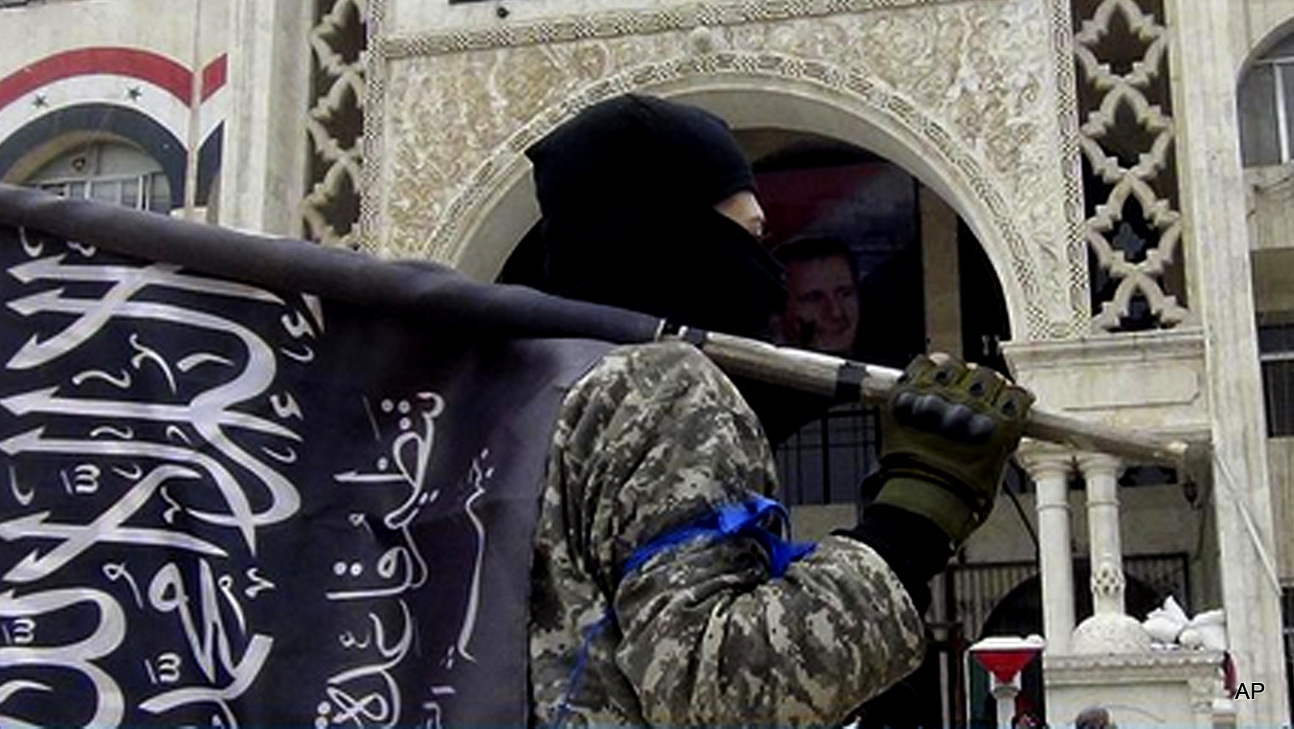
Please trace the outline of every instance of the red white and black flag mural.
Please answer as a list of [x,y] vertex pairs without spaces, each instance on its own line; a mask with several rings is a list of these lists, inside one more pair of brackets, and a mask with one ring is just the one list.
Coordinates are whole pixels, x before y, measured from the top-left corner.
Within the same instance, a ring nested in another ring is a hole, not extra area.
[[475,284],[443,270],[374,260],[351,252],[260,238],[0,185],[0,664],[0,726],[422,726],[526,723],[526,593],[531,537],[553,417],[562,393],[608,346],[600,341],[549,338],[581,334],[612,342],[649,339],[657,323],[652,318],[566,302],[519,289]]

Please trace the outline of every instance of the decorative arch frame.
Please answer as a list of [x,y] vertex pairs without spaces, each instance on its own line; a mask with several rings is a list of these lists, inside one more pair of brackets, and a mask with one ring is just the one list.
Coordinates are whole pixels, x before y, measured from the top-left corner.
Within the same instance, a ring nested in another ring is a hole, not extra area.
[[1234,70],[1235,82],[1238,85],[1249,71],[1255,61],[1285,39],[1294,34],[1294,12],[1290,15],[1274,22],[1268,23],[1266,27],[1253,29],[1254,34],[1251,38],[1251,44],[1238,59],[1238,63]]
[[540,113],[516,131],[474,174],[438,221],[422,250],[470,275],[486,279],[495,276],[511,250],[538,217],[525,149],[583,108],[620,93],[643,92],[701,106],[726,118],[735,128],[771,126],[826,135],[869,149],[904,168],[948,202],[974,232],[990,259],[1006,299],[1011,331],[1026,338],[1045,336],[1053,326],[1043,305],[1043,282],[1025,235],[1010,213],[1009,200],[972,150],[962,145],[950,131],[911,102],[860,73],[826,63],[779,54],[729,51],[676,58],[634,68],[598,81]]
[[[111,104],[93,103],[66,107],[42,116],[21,127],[0,142],[0,181],[19,182],[48,162],[78,144],[101,139],[121,140],[134,144],[160,164],[169,184],[173,201],[184,201],[187,152],[183,143],[163,125],[148,115],[130,108]],[[199,151],[197,203],[205,204],[219,168],[223,131],[222,125],[216,127],[204,141]]]

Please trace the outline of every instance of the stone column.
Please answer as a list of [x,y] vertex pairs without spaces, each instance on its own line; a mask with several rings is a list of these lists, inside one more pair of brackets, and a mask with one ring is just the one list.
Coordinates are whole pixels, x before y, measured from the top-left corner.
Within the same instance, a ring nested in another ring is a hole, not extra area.
[[308,163],[305,128],[311,51],[308,43],[313,2],[265,2],[261,0],[234,0],[230,5],[229,85],[232,95],[223,148],[219,224],[232,227],[288,236],[300,234],[299,204],[305,192],[305,172]]
[[948,353],[963,357],[958,248],[958,221],[956,212],[932,190],[923,185],[919,189],[919,203],[921,222],[923,278],[926,295],[925,316],[927,351]]
[[1090,583],[1093,596],[1094,614],[1076,628],[1071,646],[1075,654],[1133,654],[1150,652],[1150,639],[1138,621],[1124,613],[1124,595],[1125,581],[1122,565],[1119,509],[1117,495],[1117,477],[1122,465],[1116,457],[1101,453],[1085,453],[1077,456],[1077,464],[1086,481],[1091,567]]
[[1233,0],[1167,0],[1165,6],[1170,34],[1174,115],[1180,132],[1177,145],[1184,232],[1183,247],[1189,278],[1195,281],[1191,308],[1199,312],[1206,332],[1207,399],[1210,404],[1214,505],[1220,554],[1222,590],[1230,652],[1242,681],[1263,683],[1273,700],[1240,701],[1238,723],[1242,726],[1281,726],[1290,724],[1290,713],[1281,697],[1286,695],[1279,585],[1267,568],[1267,559],[1273,552],[1273,501],[1267,470],[1260,370],[1256,360],[1255,321],[1243,170],[1239,153],[1236,102],[1237,74],[1249,49],[1236,47],[1233,40],[1244,37],[1244,17]]
[[1020,675],[1016,676],[1012,681],[1006,682],[999,681],[996,677],[990,675],[991,693],[995,699],[996,707],[996,726],[1000,729],[1012,729],[1012,720],[1015,716],[1016,706],[1016,701],[1021,689]]
[[1076,458],[1086,483],[1091,572],[1094,615],[1123,615],[1125,610],[1124,595],[1126,582],[1123,574],[1119,508],[1117,493],[1117,478],[1122,466],[1116,457],[1099,453],[1083,453]]
[[1037,489],[1036,506],[1039,544],[1040,573],[1043,614],[1043,630],[1046,641],[1046,654],[1069,654],[1072,633],[1075,626],[1075,616],[1072,562],[1070,509],[1068,499],[1068,478],[1073,466],[1073,456],[1065,450],[1026,440],[1017,453],[1017,459],[1034,481]]

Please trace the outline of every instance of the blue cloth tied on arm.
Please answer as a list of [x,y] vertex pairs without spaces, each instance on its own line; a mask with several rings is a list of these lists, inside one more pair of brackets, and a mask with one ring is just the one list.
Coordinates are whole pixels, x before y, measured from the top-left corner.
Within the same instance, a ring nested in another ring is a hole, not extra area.
[[736,536],[752,538],[759,542],[769,559],[770,574],[774,577],[781,577],[792,563],[813,551],[815,545],[811,543],[790,542],[772,528],[789,522],[788,510],[775,500],[762,496],[756,496],[744,502],[720,507],[690,524],[665,533],[637,549],[624,564],[623,574],[629,574],[663,551],[699,538],[724,539]]
[[[813,551],[815,544],[788,541],[772,529],[789,523],[789,516],[784,506],[769,497],[757,496],[744,502],[718,508],[690,524],[665,533],[637,549],[623,565],[622,575],[628,575],[655,556],[675,547],[699,538],[718,540],[734,537],[748,537],[757,540],[768,556],[770,573],[775,578],[783,576],[790,564]],[[573,665],[554,726],[562,727],[569,715],[572,701],[579,690],[593,640],[612,621],[612,613],[609,607],[600,620],[587,629]]]

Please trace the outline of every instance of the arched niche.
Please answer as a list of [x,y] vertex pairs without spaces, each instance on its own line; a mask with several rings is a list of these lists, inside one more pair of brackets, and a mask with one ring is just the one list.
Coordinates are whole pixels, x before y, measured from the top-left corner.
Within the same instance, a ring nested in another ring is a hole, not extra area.
[[1294,33],[1294,13],[1285,17],[1277,18],[1268,18],[1266,23],[1259,27],[1249,28],[1249,37],[1252,44],[1239,59],[1239,63],[1236,69],[1236,77],[1238,83],[1257,60]]
[[[539,216],[525,148],[585,106],[614,95],[631,91],[656,95],[703,107],[724,117],[735,128],[772,127],[826,136],[859,146],[898,164],[943,198],[960,215],[983,246],[1003,289],[1012,331],[1018,339],[1047,327],[1035,266],[1024,237],[1010,213],[1010,205],[972,151],[963,147],[936,121],[902,99],[862,82],[868,94],[851,93],[774,72],[708,73],[680,73],[666,68],[634,72],[596,83],[579,96],[536,116],[497,152],[448,209],[433,235],[444,260],[470,276],[492,280],[511,251]],[[743,68],[760,67],[756,57]]]

